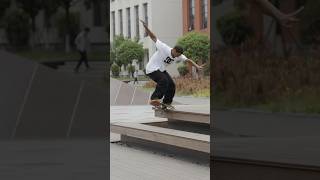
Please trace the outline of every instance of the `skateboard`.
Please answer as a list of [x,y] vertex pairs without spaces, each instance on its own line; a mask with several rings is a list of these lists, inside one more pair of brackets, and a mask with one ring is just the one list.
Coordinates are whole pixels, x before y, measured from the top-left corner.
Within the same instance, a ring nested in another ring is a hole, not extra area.
[[161,102],[158,103],[160,104],[155,105],[151,105],[153,106],[152,109],[155,110],[174,110],[175,109],[174,106],[170,105],[167,105]]

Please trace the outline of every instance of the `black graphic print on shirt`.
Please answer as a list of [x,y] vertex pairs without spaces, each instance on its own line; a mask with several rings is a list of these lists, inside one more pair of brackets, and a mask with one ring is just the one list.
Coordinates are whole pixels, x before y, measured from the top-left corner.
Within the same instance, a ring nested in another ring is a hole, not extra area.
[[163,61],[168,64],[169,64],[175,60],[173,58],[172,60],[169,56]]

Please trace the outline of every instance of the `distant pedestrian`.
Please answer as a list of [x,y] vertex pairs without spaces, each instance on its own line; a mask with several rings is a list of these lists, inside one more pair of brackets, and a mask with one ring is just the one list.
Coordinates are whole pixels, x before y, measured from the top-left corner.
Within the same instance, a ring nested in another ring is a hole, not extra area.
[[137,83],[138,85],[138,70],[136,70],[133,75],[134,77],[134,83],[133,84]]
[[88,63],[87,54],[90,45],[90,41],[88,35],[90,31],[90,30],[87,26],[85,29],[78,34],[75,40],[76,47],[81,56],[76,67],[75,67],[74,71],[77,72],[79,71],[79,68],[83,61],[85,64],[87,69],[87,71],[90,67]]

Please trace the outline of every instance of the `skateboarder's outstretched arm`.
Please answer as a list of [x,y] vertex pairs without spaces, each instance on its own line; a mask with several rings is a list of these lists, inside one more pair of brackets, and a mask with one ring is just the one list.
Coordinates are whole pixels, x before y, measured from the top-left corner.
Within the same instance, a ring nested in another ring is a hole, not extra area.
[[287,14],[283,13],[275,7],[272,3],[267,0],[251,0],[255,3],[262,9],[264,13],[271,16],[275,18],[279,23],[280,24],[285,27],[291,27],[294,22],[295,24],[298,20],[298,19],[294,17],[303,10],[303,7],[298,10],[297,11],[290,14]]
[[155,36],[153,32],[149,31],[151,30],[149,29],[144,21],[140,20],[142,23],[146,31],[146,32],[153,41],[156,42],[157,41],[157,37]]
[[186,62],[188,62],[192,64],[194,66],[199,70],[202,70],[205,65],[206,64],[200,65],[196,64],[193,60],[189,59],[186,59]]

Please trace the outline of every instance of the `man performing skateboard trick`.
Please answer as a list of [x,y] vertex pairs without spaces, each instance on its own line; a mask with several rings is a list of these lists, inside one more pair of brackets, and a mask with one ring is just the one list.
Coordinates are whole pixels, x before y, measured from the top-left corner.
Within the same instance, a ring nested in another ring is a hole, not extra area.
[[[189,62],[199,70],[200,70],[204,67],[198,65],[192,60],[183,55],[183,47],[176,45],[173,49],[166,44],[160,41],[149,29],[144,21],[140,20],[145,28],[147,35],[155,42],[156,52],[152,56],[146,66],[146,72],[147,76],[157,83],[156,87],[154,91],[151,96],[149,104],[156,108],[160,107],[164,109],[175,109],[171,104],[173,100],[175,93],[175,84],[173,80],[166,70],[166,66],[174,62],[180,61]],[[162,97],[163,99],[161,103]]]

